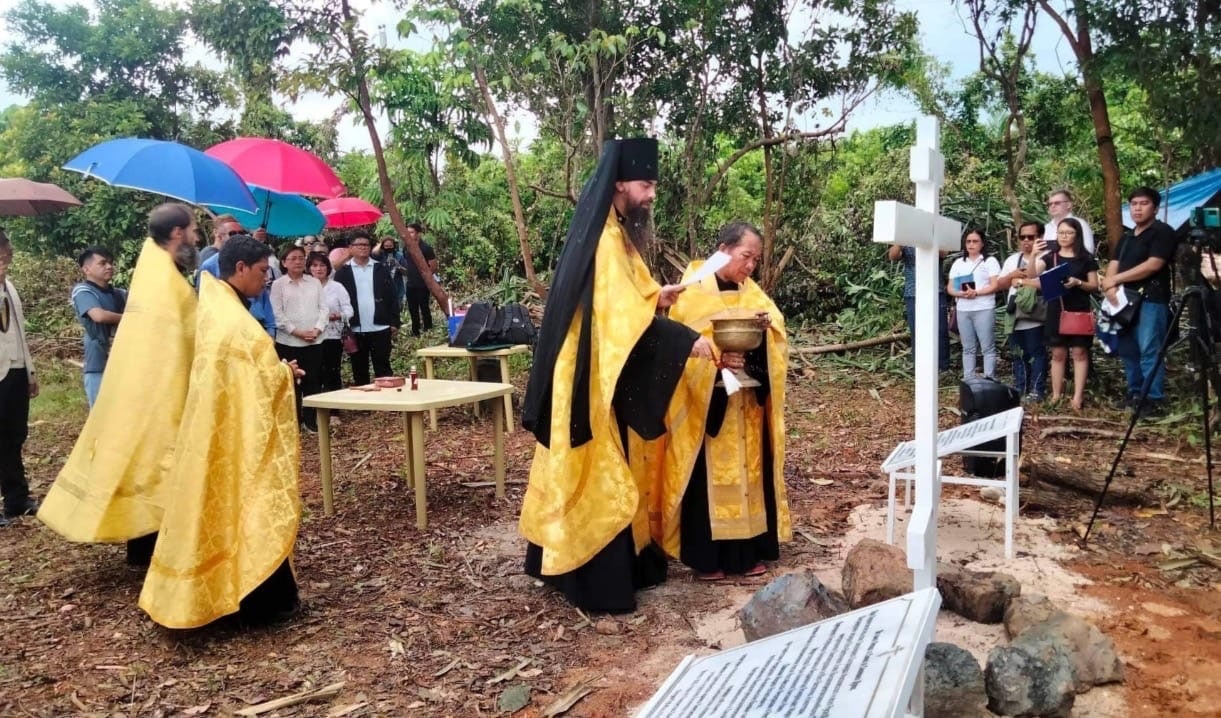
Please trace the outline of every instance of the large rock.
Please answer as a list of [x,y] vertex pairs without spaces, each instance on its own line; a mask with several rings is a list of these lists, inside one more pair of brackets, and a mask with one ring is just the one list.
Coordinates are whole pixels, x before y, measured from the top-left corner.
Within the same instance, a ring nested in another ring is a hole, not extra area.
[[933,642],[928,645],[924,661],[924,718],[972,718],[986,714],[985,707],[988,699],[985,690],[984,674],[974,656],[964,649],[953,644]]
[[840,595],[826,588],[811,571],[783,575],[760,589],[739,612],[739,620],[747,641],[751,641],[776,634],[841,614],[848,610],[848,605]]
[[1113,641],[1092,625],[1080,618],[1063,612],[1058,612],[1046,621],[1030,627],[1019,635],[1014,643],[1058,642],[1071,662],[1076,693],[1082,693],[1097,685],[1123,681],[1123,666],[1115,650]]
[[1054,614],[1061,610],[1045,596],[1040,594],[1029,594],[1016,597],[1010,601],[1004,612],[1004,624],[1007,635],[1011,640],[1019,635],[1027,628],[1033,625],[1047,620]]
[[1021,584],[1012,576],[999,572],[977,572],[949,564],[938,564],[937,587],[942,596],[942,607],[971,620],[982,623],[998,623],[1003,620],[1006,608],[1012,599],[1021,594]]
[[872,539],[863,539],[848,552],[842,572],[842,584],[844,595],[850,606],[854,609],[884,601],[912,591],[912,571],[907,567],[905,554],[897,547]]
[[1005,612],[1005,630],[1015,642],[1025,640],[1058,642],[1072,663],[1075,688],[1078,693],[1089,690],[1092,686],[1123,681],[1123,664],[1116,652],[1113,641],[1094,626],[1081,618],[1060,610],[1043,595],[1016,598]]
[[989,710],[1000,715],[1017,717],[1044,716],[1067,718],[1070,714],[1076,695],[1072,664],[1060,642],[1052,640],[1027,640],[1020,638],[1009,646],[999,646],[990,651],[985,672],[985,683]]

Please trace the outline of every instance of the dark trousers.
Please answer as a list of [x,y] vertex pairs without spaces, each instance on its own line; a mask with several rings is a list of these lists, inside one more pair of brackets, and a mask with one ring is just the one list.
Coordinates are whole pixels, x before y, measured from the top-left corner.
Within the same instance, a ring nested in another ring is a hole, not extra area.
[[1014,330],[1010,335],[1010,343],[1013,349],[1013,365],[1016,387],[1023,396],[1031,395],[1040,400],[1046,395],[1046,387],[1049,364],[1047,350],[1044,343],[1043,325],[1021,330]]
[[430,307],[431,295],[427,287],[414,287],[408,286],[406,290],[406,300],[411,322],[411,328],[413,336],[419,336],[421,331],[429,331],[434,327]]
[[391,334],[390,328],[379,331],[367,333],[359,332],[354,332],[358,345],[358,352],[349,355],[352,369],[354,384],[358,386],[366,385],[371,382],[369,371],[370,358],[373,366],[374,375],[378,377],[389,376],[393,374],[390,364]]
[[[939,371],[947,371],[950,367],[950,346],[948,326],[948,307],[946,294],[942,293],[939,296]],[[914,349],[915,335],[915,296],[905,298],[905,319],[912,337],[912,345]]]
[[27,370],[23,369],[9,369],[0,382],[0,492],[3,496],[4,509],[6,513],[16,513],[24,509],[29,497],[29,488],[25,473],[22,456],[23,445],[28,435],[29,400],[29,383]]
[[319,390],[326,392],[342,389],[341,362],[343,354],[342,343],[340,339],[326,339],[321,343],[322,355],[322,362],[320,374],[321,385]]
[[317,430],[316,410],[302,406],[302,397],[318,393],[321,389],[321,374],[323,351],[322,345],[313,345],[301,347],[285,345],[277,342],[275,346],[278,356],[287,361],[296,361],[298,368],[305,372],[296,387],[296,402],[298,421],[308,427]]

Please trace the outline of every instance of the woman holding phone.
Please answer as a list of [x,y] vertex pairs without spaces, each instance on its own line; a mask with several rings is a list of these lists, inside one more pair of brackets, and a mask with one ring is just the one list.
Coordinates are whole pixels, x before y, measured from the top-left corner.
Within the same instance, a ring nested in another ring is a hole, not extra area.
[[984,377],[994,378],[998,356],[995,347],[995,294],[999,288],[1000,265],[996,258],[989,255],[982,231],[969,227],[961,239],[962,256],[953,263],[946,288],[947,294],[956,299],[956,313],[963,354],[963,379],[975,377],[978,355],[982,353]]
[[1073,362],[1073,397],[1070,404],[1074,410],[1082,410],[1089,363],[1089,349],[1094,339],[1093,334],[1065,334],[1061,332],[1061,312],[1091,312],[1090,296],[1098,287],[1097,261],[1085,248],[1083,227],[1076,218],[1066,218],[1057,225],[1056,249],[1044,253],[1046,241],[1036,242],[1028,258],[1029,265],[1034,267],[1036,277],[1031,279],[1016,279],[1013,285],[1020,287],[1026,284],[1042,288],[1037,275],[1057,265],[1068,264],[1068,273],[1062,284],[1066,290],[1058,301],[1048,301],[1048,310],[1044,328],[1046,344],[1051,347],[1051,404],[1062,401],[1068,356],[1071,350]]

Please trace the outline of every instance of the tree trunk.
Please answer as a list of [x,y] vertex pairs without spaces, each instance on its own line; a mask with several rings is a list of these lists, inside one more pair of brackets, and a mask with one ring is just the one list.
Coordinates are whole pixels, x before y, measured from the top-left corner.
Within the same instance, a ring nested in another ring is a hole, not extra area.
[[[1097,499],[1105,482],[1105,472],[1096,472],[1086,466],[1078,464],[1066,464],[1045,458],[1043,459],[1028,459],[1025,467],[1030,481],[1044,482]],[[1106,501],[1113,504],[1136,505],[1147,505],[1156,503],[1156,498],[1150,488],[1152,481],[1133,478],[1131,470],[1121,466],[1107,491]]]
[[[773,256],[775,233],[774,201],[775,181],[772,153],[773,147],[766,143],[763,147],[763,160],[765,179],[765,192],[763,210],[762,244],[759,270],[760,274],[760,285],[765,292],[771,293],[773,280]],[[757,67],[756,86],[761,135],[765,142],[773,137],[772,129],[768,115],[767,97],[764,85],[764,55],[760,54]]]
[[503,118],[496,107],[485,73],[481,65],[474,63],[473,72],[489,114],[493,121],[493,128],[498,142],[502,148],[502,153],[519,242],[527,281],[541,297],[546,298],[546,289],[536,278],[529,242],[528,231],[519,192],[519,186],[511,148],[507,140]]
[[1121,208],[1120,170],[1114,143],[1102,78],[1093,53],[1089,30],[1088,10],[1085,0],[1073,0],[1072,5],[1076,23],[1076,33],[1068,24],[1062,15],[1052,8],[1048,0],[1038,0],[1040,6],[1056,23],[1072,48],[1081,71],[1095,133],[1098,156],[1103,177],[1104,209],[1108,244],[1112,249],[1116,246],[1123,232]]
[[407,226],[394,198],[394,191],[372,109],[367,80],[367,72],[364,54],[353,30],[354,26],[349,0],[340,0],[344,21],[344,28],[352,55],[353,67],[356,83],[356,100],[369,135],[378,172],[379,184],[383,196],[382,200],[398,235],[402,238],[405,250],[419,271],[431,294],[438,301],[442,312],[449,316],[449,295],[433,278],[433,271],[421,252],[418,241],[414,242],[408,240]]

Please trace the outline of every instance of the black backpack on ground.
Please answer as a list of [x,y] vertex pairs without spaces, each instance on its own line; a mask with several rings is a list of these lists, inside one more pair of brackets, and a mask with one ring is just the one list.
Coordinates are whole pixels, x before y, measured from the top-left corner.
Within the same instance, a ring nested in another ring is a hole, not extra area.
[[521,344],[534,345],[537,333],[526,307],[518,302],[499,307],[487,302],[473,303],[468,309],[450,345],[475,351],[496,349]]

